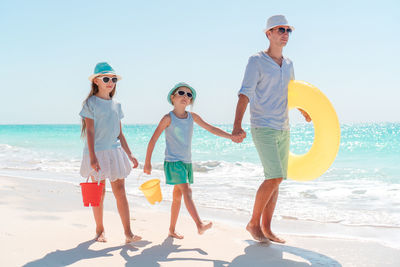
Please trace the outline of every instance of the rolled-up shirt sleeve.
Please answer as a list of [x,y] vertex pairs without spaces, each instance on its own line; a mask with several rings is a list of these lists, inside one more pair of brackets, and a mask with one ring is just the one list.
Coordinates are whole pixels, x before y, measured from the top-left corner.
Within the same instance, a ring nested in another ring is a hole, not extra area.
[[291,76],[290,80],[295,80],[295,77],[293,64],[291,64],[291,71],[290,69]]
[[89,100],[87,100],[84,104],[80,113],[79,114],[83,119],[85,118],[94,119],[94,112],[91,103],[89,105]]
[[260,73],[259,70],[258,65],[255,58],[254,57],[250,57],[246,68],[241,88],[238,93],[239,97],[241,93],[242,94],[246,96],[251,100],[252,99],[258,82],[260,77]]

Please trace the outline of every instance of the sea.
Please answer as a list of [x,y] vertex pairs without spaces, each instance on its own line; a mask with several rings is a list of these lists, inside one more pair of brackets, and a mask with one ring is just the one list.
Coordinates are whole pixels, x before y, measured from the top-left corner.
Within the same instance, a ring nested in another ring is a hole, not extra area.
[[[281,184],[278,202],[274,216],[274,223],[289,221],[307,222],[358,229],[383,229],[387,239],[377,234],[376,240],[383,240],[386,244],[399,246],[391,234],[396,232],[396,239],[400,230],[400,123],[363,123],[341,124],[341,139],[339,152],[332,166],[320,177],[311,181],[301,182],[288,179]],[[250,218],[257,189],[263,180],[263,169],[252,140],[249,125],[244,126],[247,136],[243,143],[238,144],[214,135],[195,125],[192,144],[192,156],[194,172],[193,197],[198,208],[216,216],[225,215],[225,219],[234,218]],[[84,142],[80,135],[80,125],[0,125],[0,176],[8,176],[39,180],[47,180],[78,185],[86,179],[80,176],[79,172]],[[160,136],[153,153],[152,161],[153,171],[151,175],[143,175],[143,166],[147,145],[157,125],[153,124],[131,124],[122,127],[130,148],[141,164],[126,178],[126,189],[129,199],[137,205],[156,209],[162,207],[168,211],[172,195],[172,186],[166,185],[163,170],[165,143],[164,134]],[[296,123],[291,126],[291,152],[298,154],[305,153],[312,145],[314,133],[312,124]],[[139,188],[140,184],[151,178],[160,178],[164,204],[149,205]],[[215,125],[230,132],[232,124]],[[292,229],[288,232],[302,232]],[[353,232],[346,229],[347,234]],[[316,234],[309,231],[310,235]]]

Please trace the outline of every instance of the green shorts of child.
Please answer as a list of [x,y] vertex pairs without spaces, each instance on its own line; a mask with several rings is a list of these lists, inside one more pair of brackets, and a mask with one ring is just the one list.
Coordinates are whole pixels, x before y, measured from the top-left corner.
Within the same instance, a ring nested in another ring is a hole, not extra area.
[[164,171],[166,178],[166,184],[176,185],[177,184],[182,184],[186,183],[191,184],[193,183],[193,176],[192,163],[185,163],[181,161],[173,162],[164,161]]
[[289,156],[290,136],[290,131],[277,130],[267,127],[262,127],[258,128],[251,128],[251,132],[254,143],[257,150],[264,169],[264,175],[266,180],[269,179],[281,178],[286,179],[287,177],[288,160]]

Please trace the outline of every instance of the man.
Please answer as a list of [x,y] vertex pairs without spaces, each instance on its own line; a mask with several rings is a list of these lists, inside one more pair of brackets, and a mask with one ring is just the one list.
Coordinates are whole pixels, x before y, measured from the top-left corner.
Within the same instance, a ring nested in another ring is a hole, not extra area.
[[[262,242],[269,240],[280,243],[286,242],[271,231],[271,222],[278,196],[280,182],[287,177],[287,170],[290,140],[288,116],[288,82],[294,79],[294,73],[292,61],[282,55],[283,48],[289,40],[289,36],[294,29],[282,15],[276,15],[268,18],[265,33],[270,43],[269,48],[250,57],[246,69],[241,89],[238,94],[239,98],[237,105],[234,125],[232,134],[235,142],[241,142],[246,136],[241,124],[248,103],[250,102],[251,133],[261,161],[263,166],[265,179],[257,191],[251,219],[246,228],[255,240]],[[312,121],[307,113],[299,109],[307,121]]]

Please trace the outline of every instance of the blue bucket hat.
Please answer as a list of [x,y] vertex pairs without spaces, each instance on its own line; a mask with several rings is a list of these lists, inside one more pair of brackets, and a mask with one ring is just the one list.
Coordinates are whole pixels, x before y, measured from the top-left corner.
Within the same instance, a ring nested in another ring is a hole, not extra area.
[[177,88],[182,87],[186,87],[190,89],[192,93],[193,97],[192,96],[192,101],[194,101],[196,97],[196,93],[195,89],[191,87],[191,86],[186,83],[182,82],[181,82],[177,84],[169,91],[167,98],[168,101],[172,106],[173,104],[171,100],[171,96],[172,94]]
[[94,74],[88,77],[91,82],[94,78],[101,75],[108,74],[116,75],[119,81],[120,79],[121,81],[122,77],[116,74],[113,68],[106,62],[99,62],[101,63],[97,63],[94,70]]

